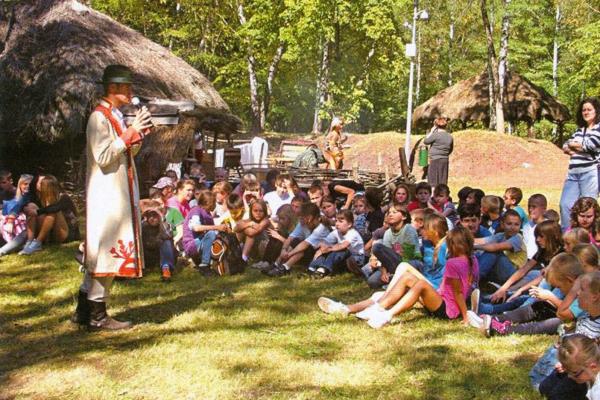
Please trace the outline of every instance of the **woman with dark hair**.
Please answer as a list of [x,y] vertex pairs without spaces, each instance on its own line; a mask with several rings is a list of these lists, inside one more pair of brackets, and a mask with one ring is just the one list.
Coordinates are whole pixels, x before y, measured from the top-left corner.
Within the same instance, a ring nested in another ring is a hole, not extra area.
[[563,146],[563,151],[570,156],[568,175],[564,184],[560,202],[561,218],[561,223],[563,230],[569,227],[571,206],[579,197],[598,197],[598,164],[597,157],[600,150],[600,100],[594,97],[585,99],[580,103],[576,117],[578,128],[569,140]]

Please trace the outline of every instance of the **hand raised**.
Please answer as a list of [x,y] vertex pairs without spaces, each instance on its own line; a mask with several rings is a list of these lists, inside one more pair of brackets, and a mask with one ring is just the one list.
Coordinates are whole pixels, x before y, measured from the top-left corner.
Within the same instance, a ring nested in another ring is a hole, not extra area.
[[130,125],[137,131],[146,134],[150,132],[150,129],[153,125],[151,119],[151,115],[149,111],[148,111],[146,107],[142,107],[141,109],[137,111],[133,123]]

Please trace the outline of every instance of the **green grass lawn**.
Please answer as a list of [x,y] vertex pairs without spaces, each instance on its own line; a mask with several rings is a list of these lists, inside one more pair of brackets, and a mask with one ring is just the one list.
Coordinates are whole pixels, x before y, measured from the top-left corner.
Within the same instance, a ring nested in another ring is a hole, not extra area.
[[81,277],[73,258],[75,243],[61,247],[50,247],[30,257],[6,256],[0,262],[0,399],[275,399],[525,399],[538,398],[528,385],[528,370],[554,338],[543,336],[514,336],[488,339],[456,322],[436,321],[415,310],[400,317],[401,323],[376,331],[354,318],[333,317],[319,311],[315,301],[322,294],[346,301],[358,300],[371,293],[364,283],[348,275],[316,281],[295,274],[281,279],[268,279],[252,269],[242,276],[205,278],[186,266],[169,284],[161,283],[157,269],[149,271],[143,279],[115,282],[110,310],[117,317],[134,321],[137,325],[128,332],[89,334],[68,323]]

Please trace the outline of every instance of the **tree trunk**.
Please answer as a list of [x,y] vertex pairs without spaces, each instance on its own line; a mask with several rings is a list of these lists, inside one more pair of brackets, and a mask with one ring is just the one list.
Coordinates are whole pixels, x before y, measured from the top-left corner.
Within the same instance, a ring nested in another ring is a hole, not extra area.
[[[256,61],[252,51],[251,45],[247,42],[247,67],[249,80],[250,92],[251,115],[252,119],[251,133],[255,134],[263,132],[261,125],[261,104],[258,93],[258,84],[256,72]],[[246,20],[242,2],[238,3],[238,15],[239,21],[242,26],[246,24]]]
[[279,45],[274,55],[268,70],[267,80],[261,108],[261,122],[260,120],[261,131],[264,131],[266,126],[266,120],[268,115],[270,104],[270,99],[272,95],[273,86],[273,82],[277,72],[279,63],[281,60],[285,50],[285,46],[283,42],[279,44]]
[[451,17],[449,28],[449,32],[448,53],[448,63],[447,61],[448,69],[448,87],[452,86],[453,82],[453,57],[454,35],[454,21],[452,15]]
[[362,88],[364,82],[367,78],[369,73],[369,69],[371,61],[375,53],[376,46],[376,42],[374,40],[372,44],[372,45],[367,55],[367,57],[365,61],[364,66],[363,72],[360,78],[357,82],[355,86],[357,88]]
[[417,45],[416,68],[416,72],[417,78],[416,76],[415,95],[415,105],[419,104],[420,96],[420,92],[421,70],[421,50],[420,41],[421,33],[419,29],[417,36]]
[[[560,5],[558,2],[556,6],[555,23],[554,39],[553,48],[553,60],[552,69],[553,91],[553,96],[556,97],[558,96],[558,74],[559,52],[559,47],[558,40],[559,40],[561,16]],[[556,138],[557,134],[557,128],[556,124],[553,128],[553,137]]]
[[489,112],[489,129],[495,129],[496,125],[496,116],[498,96],[498,88],[495,81],[495,72],[497,69],[496,55],[494,47],[493,34],[487,11],[487,0],[480,0],[480,4],[482,16],[482,20],[486,33],[488,62],[489,92],[490,103]]
[[322,57],[317,80],[317,84],[315,98],[315,106],[313,124],[312,133],[317,134],[321,132],[322,126],[322,121],[320,115],[320,111],[327,99],[327,94],[329,79],[329,48],[330,44],[328,40],[324,38],[322,49]]
[[509,0],[504,0],[504,9],[502,23],[501,39],[498,64],[498,95],[496,105],[496,131],[499,133],[505,133],[504,114],[505,92],[505,86],[508,67],[508,43],[509,39],[510,17],[508,9]]

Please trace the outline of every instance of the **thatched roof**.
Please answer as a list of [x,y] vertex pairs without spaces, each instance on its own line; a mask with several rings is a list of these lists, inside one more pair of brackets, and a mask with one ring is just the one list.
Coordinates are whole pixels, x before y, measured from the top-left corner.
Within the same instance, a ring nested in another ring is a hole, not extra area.
[[[413,123],[418,126],[429,126],[436,117],[443,114],[454,120],[459,120],[464,122],[473,121],[487,121],[489,117],[489,87],[488,73],[484,72],[469,79],[461,81],[452,86],[442,90],[414,110]],[[515,72],[509,72],[507,77],[505,109],[505,120],[514,122],[523,121],[531,124],[544,118],[556,123],[563,123],[571,118],[568,108],[557,100],[542,88]]]
[[[95,82],[99,80],[106,65],[114,63],[125,64],[134,71],[135,93],[146,98],[165,98],[173,100],[191,100],[199,107],[208,107],[228,111],[227,105],[209,81],[200,73],[164,48],[146,38],[141,34],[74,0],[28,0],[17,3],[13,25],[0,57],[0,133],[10,133],[13,139],[24,139],[33,134],[39,139],[50,142],[62,139],[71,134],[76,135],[84,131],[87,115],[101,89]],[[9,14],[0,20],[0,38],[4,38],[9,26]]]
[[[61,163],[40,162],[50,169],[57,168],[65,159],[76,156],[85,141],[85,126],[90,112],[96,104],[102,89],[97,83],[106,65],[117,63],[129,66],[134,72],[134,91],[139,97],[191,101],[202,118],[208,111],[209,119],[186,123],[177,129],[170,127],[158,128],[164,134],[155,136],[152,148],[144,149],[145,159],[158,157],[161,164],[172,161],[185,150],[180,147],[191,143],[194,127],[210,124],[215,131],[234,133],[240,126],[240,120],[231,114],[228,106],[206,77],[165,48],[149,40],[141,34],[74,0],[24,0],[15,3],[14,15],[0,13],[0,145],[8,143],[12,153],[31,153],[43,146],[54,143],[60,154],[53,154]],[[22,168],[32,168],[26,162]],[[172,147],[172,143],[178,143],[179,147]]]

